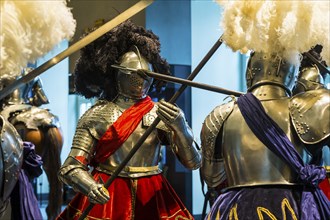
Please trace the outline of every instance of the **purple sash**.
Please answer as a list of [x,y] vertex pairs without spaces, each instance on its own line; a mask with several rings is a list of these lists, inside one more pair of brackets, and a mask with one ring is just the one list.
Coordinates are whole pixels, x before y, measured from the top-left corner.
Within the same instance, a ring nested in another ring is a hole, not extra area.
[[12,220],[19,220],[42,219],[42,215],[40,210],[36,196],[35,196],[33,188],[29,180],[39,176],[42,172],[41,166],[42,164],[41,157],[35,153],[33,144],[29,142],[24,142],[23,159],[23,166],[19,174],[19,178],[17,183],[11,195],[12,213]]
[[311,216],[315,216],[319,213],[320,217],[325,220],[330,218],[330,202],[318,186],[319,182],[323,180],[326,176],[326,172],[324,168],[310,164],[305,165],[302,159],[284,132],[266,113],[260,101],[251,93],[248,93],[239,97],[237,103],[239,108],[245,120],[249,127],[262,143],[289,165],[298,175],[300,178],[301,183],[305,184],[305,190],[303,191],[301,203],[301,214],[300,218],[303,220],[309,220]]

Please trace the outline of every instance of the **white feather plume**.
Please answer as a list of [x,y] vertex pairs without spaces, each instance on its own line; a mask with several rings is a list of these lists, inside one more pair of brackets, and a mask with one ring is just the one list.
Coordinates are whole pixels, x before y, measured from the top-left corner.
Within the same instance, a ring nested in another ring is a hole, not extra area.
[[71,12],[71,8],[68,8],[65,0],[1,0],[0,11],[1,26],[0,31],[0,53],[0,79],[14,79],[21,74],[22,68],[26,67],[28,62],[32,62],[44,55],[52,49],[64,39],[70,39],[73,35],[76,27],[76,23]]
[[260,0],[256,1],[246,0],[216,0],[223,8],[221,26],[224,32],[223,39],[227,45],[235,51],[239,50],[243,52],[250,50],[267,53],[276,53],[277,55],[289,60],[293,63],[300,63],[300,54],[309,50],[317,44],[323,45],[322,57],[329,65],[330,61],[330,53],[329,49],[330,45],[329,33],[330,21],[330,1],[326,0]]

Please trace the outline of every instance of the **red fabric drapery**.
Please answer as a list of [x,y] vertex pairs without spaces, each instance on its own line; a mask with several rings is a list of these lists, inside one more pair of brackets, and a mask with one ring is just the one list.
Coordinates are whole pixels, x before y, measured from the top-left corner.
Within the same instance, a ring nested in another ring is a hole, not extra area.
[[134,131],[142,119],[144,115],[150,111],[153,108],[154,104],[149,96],[143,99],[124,111],[122,115],[109,127],[105,133],[100,139],[96,147],[94,161],[96,163],[103,162],[119,148],[127,139]]

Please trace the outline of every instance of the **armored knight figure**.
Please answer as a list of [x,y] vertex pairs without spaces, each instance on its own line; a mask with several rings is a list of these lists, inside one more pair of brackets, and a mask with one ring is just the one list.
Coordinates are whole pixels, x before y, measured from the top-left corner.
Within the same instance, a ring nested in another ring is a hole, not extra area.
[[[253,128],[253,124],[257,124],[260,116],[254,106],[246,105],[242,97],[216,107],[206,118],[201,132],[202,150],[202,174],[209,188],[215,188],[225,180],[227,180],[228,186],[222,193],[214,204],[208,217],[213,220],[218,215],[223,219],[229,219],[228,215],[234,215],[240,219],[247,215],[252,219],[262,219],[267,216],[274,219],[300,219],[300,212],[303,208],[299,203],[304,186],[309,185],[301,179],[301,174],[297,173],[291,164],[283,158],[280,154],[270,147],[271,143],[276,143],[276,132],[269,123],[262,131]],[[249,60],[246,73],[248,92],[247,97],[256,97],[252,100],[258,100],[266,113],[273,121],[285,140],[296,151],[296,158],[301,157],[302,164],[308,164],[312,156],[323,146],[317,143],[329,142],[329,93],[320,92],[316,90],[290,97],[297,75],[297,66],[275,55],[269,55],[261,53],[252,53]],[[264,138],[257,134],[268,131],[272,134]],[[308,212],[310,219],[319,219],[317,211],[314,215]],[[252,109],[255,118],[250,115],[246,116],[246,109]],[[253,123],[248,122],[246,117],[253,118]]]
[[[138,72],[114,69],[111,65],[118,64],[123,67],[138,69],[152,70],[157,67],[161,71],[168,72],[168,64],[159,55],[159,46],[158,39],[153,33],[135,25],[131,22],[127,21],[108,33],[99,41],[94,42],[92,46],[101,58],[105,55],[109,60],[103,60],[106,74],[110,77],[114,77],[114,86],[104,87],[99,100],[79,120],[74,137],[71,150],[59,173],[60,180],[71,186],[78,193],[58,219],[77,219],[88,204],[88,200],[97,204],[88,215],[88,218],[109,219],[173,219],[179,216],[186,219],[192,219],[191,214],[184,206],[162,174],[162,170],[158,167],[161,145],[170,145],[173,151],[184,166],[190,169],[197,169],[200,165],[201,157],[195,146],[192,132],[186,121],[183,113],[178,107],[163,100],[157,103],[153,103],[148,95],[148,90],[156,83],[153,79]],[[162,120],[151,133],[108,189],[103,188],[103,184],[114,172],[123,161],[140,138],[157,116]],[[75,69],[76,74],[80,74],[88,67],[90,61],[84,59],[94,54],[86,47]],[[76,88],[86,88],[93,92],[98,91],[97,83],[95,80],[93,86],[76,86]],[[115,62],[108,53],[113,52],[116,46],[123,49],[115,55]],[[78,77],[77,82],[88,82]],[[112,88],[117,88],[114,93],[108,91]],[[100,46],[104,51],[97,51]],[[101,71],[98,67],[93,71]],[[99,82],[106,82],[105,78]],[[94,168],[90,174],[90,167]],[[119,42],[113,42],[116,38]]]
[[[49,194],[49,201],[46,210],[49,219],[53,219],[61,212],[62,198],[62,182],[58,181],[57,174],[61,164],[60,155],[63,143],[63,138],[58,117],[50,112],[48,109],[40,108],[41,105],[50,103],[42,87],[41,79],[37,77],[30,82],[23,85],[17,89],[2,101],[2,108],[1,115],[11,123],[15,127],[23,141],[34,143],[36,153],[42,157],[43,163],[43,167],[48,179],[50,187]],[[32,70],[31,68],[25,68],[23,75]]]

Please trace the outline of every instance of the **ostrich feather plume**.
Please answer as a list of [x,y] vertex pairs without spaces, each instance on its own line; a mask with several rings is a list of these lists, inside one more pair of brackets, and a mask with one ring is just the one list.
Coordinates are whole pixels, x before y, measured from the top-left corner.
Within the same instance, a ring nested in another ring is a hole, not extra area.
[[246,0],[217,0],[216,2],[223,7],[221,26],[224,32],[223,39],[230,48],[235,51],[239,50],[244,53],[250,50],[270,54],[274,53],[283,58],[288,60],[293,63],[300,63],[300,53],[308,51],[313,47],[318,44],[323,46],[322,57],[328,63],[330,63],[330,53],[329,49],[330,45],[329,33],[330,21],[330,1],[326,0],[280,0],[260,0],[256,1]]
[[1,45],[0,56],[0,79],[5,79],[7,80],[14,79],[21,74],[22,68],[26,67],[28,62],[33,62],[48,52],[64,39],[70,39],[73,35],[76,27],[76,23],[70,10],[67,6],[65,0],[7,0],[1,0],[0,5],[0,17],[1,21],[0,34],[0,41]]

